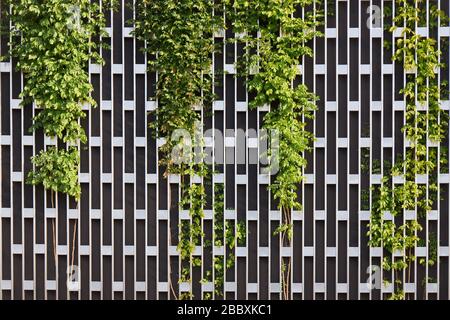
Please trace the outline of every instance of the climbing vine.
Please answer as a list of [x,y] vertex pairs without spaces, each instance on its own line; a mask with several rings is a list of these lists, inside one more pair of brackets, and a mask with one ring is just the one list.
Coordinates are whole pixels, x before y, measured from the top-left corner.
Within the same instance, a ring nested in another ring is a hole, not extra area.
[[[102,10],[111,5],[101,6],[89,0],[50,0],[46,1],[30,0],[15,0],[6,2],[10,9],[6,14],[13,28],[7,30],[10,41],[9,45],[10,49],[9,55],[17,59],[17,70],[23,73],[25,81],[20,97],[22,100],[21,104],[25,107],[34,102],[37,108],[30,130],[42,130],[45,135],[58,140],[55,146],[49,146],[31,158],[34,170],[29,173],[27,182],[34,185],[41,185],[49,191],[53,208],[55,195],[59,192],[69,195],[77,201],[80,199],[81,191],[78,175],[80,162],[79,143],[86,143],[87,137],[79,122],[85,115],[82,109],[83,105],[95,106],[95,102],[90,95],[93,89],[89,81],[88,65],[91,60],[99,64],[103,61],[97,51],[102,44],[92,40],[104,35],[105,20]],[[56,238],[53,234],[54,255],[56,260]],[[53,220],[53,233],[55,232],[55,221]]]
[[[415,248],[420,243],[426,243],[418,236],[423,228],[420,222],[432,208],[437,198],[438,188],[435,175],[440,163],[445,164],[446,158],[439,159],[436,148],[428,143],[440,143],[445,137],[448,124],[448,114],[440,109],[440,99],[441,91],[437,78],[439,68],[444,67],[440,62],[440,53],[435,39],[420,34],[417,28],[427,21],[427,11],[429,20],[447,19],[443,12],[430,3],[428,11],[422,0],[411,1],[397,0],[393,26],[389,28],[392,32],[401,27],[401,38],[396,40],[393,61],[402,64],[407,74],[406,84],[400,92],[404,96],[405,106],[405,123],[402,129],[406,142],[405,151],[391,168],[385,171],[380,185],[372,187],[372,204],[368,235],[370,236],[369,246],[381,247],[390,254],[384,256],[382,266],[385,271],[393,273],[394,291],[390,299],[406,299],[403,287],[403,271],[406,281],[410,283],[412,265],[416,259]],[[420,259],[419,263],[433,265],[437,257],[430,255],[430,260]],[[405,210],[416,212],[416,217],[408,220],[404,219]],[[384,216],[388,212],[393,218]],[[418,178],[425,176],[427,181]]]
[[[213,294],[209,293],[204,293],[204,299],[220,298],[224,298],[225,271],[234,267],[235,263],[235,256],[233,252],[236,245],[245,245],[246,241],[246,227],[244,221],[239,221],[236,225],[233,220],[225,220],[224,215],[224,186],[221,182],[214,185],[214,202],[213,211],[214,215],[213,236],[213,241],[209,242],[205,241],[204,246],[210,249],[214,247],[223,249],[222,254],[217,254],[213,256],[213,264],[212,269],[206,272],[206,277],[201,281],[204,283],[213,282],[214,289]],[[211,254],[214,254],[214,250],[212,250]]]
[[[210,106],[214,98],[211,54],[216,50],[213,38],[214,32],[225,27],[223,18],[212,14],[220,6],[213,1],[175,0],[144,0],[136,2],[135,36],[146,43],[150,69],[158,74],[156,97],[158,104],[151,126],[158,138],[163,138],[160,163],[165,169],[165,176],[176,175],[180,177],[180,209],[189,211],[189,219],[180,220],[177,248],[180,254],[180,282],[191,282],[192,268],[202,266],[202,261],[194,252],[203,242],[203,221],[206,198],[204,182],[210,171],[203,161],[203,142],[197,135],[202,110]],[[56,144],[41,151],[31,159],[35,169],[28,175],[28,183],[42,186],[54,194],[60,192],[79,200],[81,192],[78,176],[80,160],[79,147],[88,140],[79,120],[85,117],[83,105],[95,106],[87,67],[90,61],[101,63],[98,46],[92,39],[104,35],[104,7],[89,0],[16,0],[10,2],[10,55],[18,60],[17,69],[23,73],[26,80],[21,96],[23,106],[33,103],[38,107],[31,130],[42,130],[45,135],[58,140]],[[380,186],[374,186],[371,193],[372,203],[369,227],[370,246],[383,248],[390,255],[385,255],[382,262],[383,269],[393,273],[394,291],[391,299],[405,299],[402,272],[409,283],[417,245],[428,246],[430,251],[428,261],[420,258],[419,263],[432,265],[437,263],[437,239],[433,234],[428,241],[419,237],[422,226],[419,221],[432,209],[438,194],[436,172],[447,160],[438,154],[437,144],[444,140],[447,132],[448,114],[440,109],[441,91],[436,72],[442,66],[436,40],[420,33],[417,28],[425,20],[448,19],[436,6],[423,7],[424,0],[397,0],[392,32],[401,27],[401,37],[395,42],[394,61],[403,65],[407,81],[401,92],[405,102],[405,124],[402,129],[406,142],[405,151],[392,167],[373,161],[372,173],[384,173]],[[322,34],[317,30],[322,15],[314,0],[223,0],[237,36],[234,40],[245,44],[245,53],[236,66],[247,79],[248,90],[254,97],[249,103],[250,109],[270,105],[270,111],[264,116],[264,128],[279,133],[278,170],[270,189],[282,215],[281,223],[275,231],[283,246],[292,246],[292,210],[302,210],[296,191],[304,179],[303,170],[307,163],[304,154],[310,150],[314,135],[306,129],[307,119],[313,119],[317,97],[302,83],[293,85],[300,76],[299,67],[304,57],[314,55],[307,42]],[[245,225],[224,219],[223,186],[218,184],[215,190],[213,240],[210,246],[226,247],[228,254],[214,256],[212,270],[207,276],[208,280],[214,273],[214,296],[223,296],[225,271],[235,265],[233,250],[237,244],[246,243]],[[281,258],[282,298],[289,299],[291,295],[290,283],[292,262],[289,258]],[[363,153],[363,170],[371,171],[368,164],[371,155]],[[176,298],[193,298],[192,292],[181,292]],[[405,211],[416,212],[416,218],[404,219]],[[184,130],[192,139],[174,135],[180,129]],[[74,13],[79,14],[80,21],[74,20]],[[441,149],[447,156],[449,150]],[[174,151],[182,153],[181,159]]]
[[[202,139],[198,137],[198,124],[201,119],[201,111],[211,105],[214,95],[212,91],[212,54],[216,49],[213,39],[214,32],[225,27],[223,17],[213,15],[214,10],[219,7],[212,1],[178,0],[144,0],[136,3],[136,16],[134,33],[137,38],[146,41],[146,51],[150,58],[148,64],[151,71],[157,72],[156,98],[158,102],[158,107],[153,114],[155,120],[150,125],[157,137],[164,138],[164,143],[160,148],[160,165],[165,168],[165,176],[177,175],[181,177],[181,195],[180,208],[189,211],[190,220],[181,220],[179,227],[178,247],[181,269],[179,282],[191,282],[192,267],[201,267],[202,262],[200,257],[194,255],[196,247],[201,245],[204,235],[202,223],[206,201],[204,182],[209,169],[204,162],[203,144]],[[193,297],[192,290],[178,294],[173,289],[171,294],[180,299],[189,299]],[[180,129],[185,135],[173,138]]]
[[[290,246],[292,238],[292,210],[301,209],[297,194],[297,189],[303,180],[303,170],[306,165],[305,152],[311,149],[311,144],[314,138],[313,134],[306,129],[307,120],[314,117],[316,96],[303,84],[293,85],[294,80],[300,75],[298,67],[305,56],[313,57],[313,51],[306,43],[321,34],[317,29],[323,14],[313,6],[318,1],[310,0],[236,0],[226,1],[232,16],[234,31],[237,35],[236,40],[245,44],[245,54],[238,63],[238,67],[247,79],[248,91],[255,96],[249,103],[249,108],[254,108],[269,105],[271,109],[264,117],[264,128],[279,134],[279,153],[272,163],[278,165],[278,171],[270,189],[282,213],[282,222],[273,234],[279,234],[282,246]],[[290,291],[291,263],[290,258],[283,258],[281,271],[282,299],[290,299]]]

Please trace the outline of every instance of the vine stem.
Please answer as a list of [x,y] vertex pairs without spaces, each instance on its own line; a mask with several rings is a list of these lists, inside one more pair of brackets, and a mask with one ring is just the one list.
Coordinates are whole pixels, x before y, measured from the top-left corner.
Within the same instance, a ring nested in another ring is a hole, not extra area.
[[[72,273],[74,265],[75,251],[75,244],[77,229],[77,219],[75,219],[74,224],[74,228],[72,238],[72,243],[71,260],[70,265],[71,271],[70,275]],[[76,210],[78,210],[78,203],[77,201]]]
[[[292,262],[290,258],[288,260],[287,267],[286,265],[287,270],[282,269],[282,282],[284,282],[283,289],[282,287],[283,295],[283,299],[285,300],[289,300],[290,276]],[[282,210],[284,218],[284,223],[286,223],[290,229],[292,227],[291,224],[290,209],[283,205]],[[281,243],[282,247],[284,246],[285,242],[286,233],[289,232],[289,228],[286,232],[286,230],[282,232],[281,237]],[[291,245],[291,241],[289,238],[289,233],[288,236],[288,242],[289,246]]]
[[[175,298],[175,300],[179,300],[179,298],[173,286],[171,275],[172,275],[170,259],[170,255],[169,254],[168,269],[168,281],[170,288],[171,291]],[[170,185],[169,183],[169,190],[168,194],[169,208],[171,208],[171,197],[172,197]],[[171,229],[169,224],[168,229],[168,234],[170,243],[171,245],[172,240],[171,233]]]

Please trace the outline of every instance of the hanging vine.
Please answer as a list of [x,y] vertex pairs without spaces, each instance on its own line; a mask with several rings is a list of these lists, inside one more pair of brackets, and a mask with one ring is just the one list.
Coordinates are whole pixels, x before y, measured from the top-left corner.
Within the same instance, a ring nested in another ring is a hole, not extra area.
[[246,227],[244,221],[239,221],[236,225],[233,220],[224,220],[224,185],[221,183],[216,183],[214,187],[214,203],[213,210],[214,214],[213,237],[213,243],[206,243],[205,246],[212,248],[213,245],[220,248],[224,248],[225,254],[221,254],[213,256],[213,268],[206,273],[205,283],[212,281],[214,285],[214,290],[213,295],[209,294],[205,295],[205,299],[218,298],[224,297],[225,272],[235,266],[235,256],[233,252],[236,245],[245,245],[246,241]]
[[[237,66],[248,79],[247,83],[249,94],[254,94],[255,98],[249,102],[249,107],[254,108],[268,105],[272,108],[264,117],[264,128],[279,135],[279,152],[277,159],[278,171],[274,181],[269,187],[282,213],[282,220],[274,235],[279,234],[282,246],[291,246],[293,225],[292,220],[292,210],[301,209],[296,190],[303,181],[303,170],[306,165],[305,152],[311,149],[311,144],[314,138],[313,133],[306,131],[306,119],[313,119],[314,115],[316,96],[303,84],[293,85],[294,80],[300,75],[298,67],[305,56],[313,56],[313,50],[307,46],[307,42],[322,34],[317,30],[322,14],[313,7],[317,0],[236,0],[227,2],[232,17],[234,32],[239,35],[235,40],[246,44],[245,54]],[[282,258],[281,277],[282,299],[291,299],[290,283],[292,262],[290,258]],[[298,14],[301,8],[302,15]]]
[[[17,59],[17,70],[22,72],[25,80],[23,89],[20,95],[22,107],[34,103],[37,107],[31,130],[42,130],[45,135],[59,140],[57,144],[46,148],[31,158],[34,170],[29,173],[27,182],[34,185],[41,185],[51,192],[52,207],[54,207],[55,194],[59,192],[69,195],[77,201],[80,199],[81,191],[78,175],[80,162],[79,143],[86,143],[87,137],[78,120],[86,116],[81,107],[86,104],[94,107],[97,103],[89,96],[93,89],[89,81],[87,67],[90,60],[101,64],[102,60],[97,51],[100,45],[91,39],[104,35],[105,21],[101,6],[88,0],[50,0],[46,1],[30,0],[7,1],[10,11],[6,13],[13,27],[8,31],[10,39],[10,50],[9,55]],[[56,242],[54,233],[54,247]]]
[[93,106],[97,105],[90,95],[93,90],[86,67],[90,60],[100,63],[102,59],[96,51],[99,45],[90,40],[95,36],[104,35],[105,20],[99,5],[87,0],[75,0],[71,1],[51,0],[45,2],[32,0],[11,1],[9,17],[13,26],[11,32],[10,54],[18,60],[17,69],[23,72],[26,81],[21,94],[23,106],[33,102],[40,110],[33,119],[32,130],[42,129],[46,136],[60,139],[68,146],[50,147],[32,158],[36,170],[29,175],[29,182],[33,184],[42,184],[46,189],[67,194],[79,200],[81,191],[78,179],[79,153],[77,146],[79,142],[85,143],[87,139],[78,119],[86,117],[81,107],[86,104]]
[[[159,106],[154,113],[155,121],[150,124],[158,137],[162,137],[165,141],[160,150],[161,154],[160,165],[165,167],[165,176],[172,174],[181,176],[181,194],[180,209],[189,210],[190,220],[180,220],[178,248],[181,262],[180,282],[191,282],[192,268],[201,266],[202,260],[194,254],[195,248],[202,243],[203,235],[202,223],[204,215],[203,211],[206,201],[204,181],[209,170],[204,162],[203,144],[196,128],[201,118],[201,110],[211,105],[214,96],[212,90],[212,53],[216,50],[213,38],[214,32],[224,27],[223,18],[212,15],[216,6],[213,1],[177,0],[144,0],[136,3],[136,19],[134,32],[137,38],[146,41],[146,52],[155,59],[149,59],[149,69],[158,74],[156,97]],[[191,288],[190,292],[183,292],[178,295],[173,289],[172,294],[178,299],[189,299],[193,297]],[[178,130],[182,130],[187,136],[171,139]]]
[[[403,277],[410,283],[412,266],[416,259],[415,249],[419,241],[423,242],[418,233],[424,228],[419,222],[433,207],[433,203],[437,200],[438,188],[435,177],[440,161],[443,165],[447,159],[439,159],[437,147],[429,146],[429,142],[440,143],[445,138],[448,124],[448,114],[440,109],[440,99],[441,91],[437,77],[438,68],[444,67],[440,61],[440,53],[435,39],[421,35],[417,29],[420,24],[426,23],[428,14],[429,22],[448,19],[443,12],[430,3],[428,11],[424,0],[409,1],[405,0],[396,0],[396,9],[391,32],[401,27],[401,38],[397,39],[393,59],[396,63],[401,63],[407,74],[407,81],[401,92],[405,102],[405,123],[402,129],[406,142],[406,151],[394,165],[384,172],[381,185],[372,187],[372,204],[368,235],[370,236],[369,246],[381,247],[390,254],[383,256],[382,269],[393,273],[394,292],[389,299],[406,299],[403,287]],[[405,220],[404,215],[405,211],[415,211],[416,218]],[[436,257],[430,256],[429,262],[422,258],[419,263],[433,265]],[[428,185],[423,181],[417,180],[420,175],[427,177]],[[390,213],[394,219],[387,219],[384,213]],[[400,181],[394,181],[393,176]]]

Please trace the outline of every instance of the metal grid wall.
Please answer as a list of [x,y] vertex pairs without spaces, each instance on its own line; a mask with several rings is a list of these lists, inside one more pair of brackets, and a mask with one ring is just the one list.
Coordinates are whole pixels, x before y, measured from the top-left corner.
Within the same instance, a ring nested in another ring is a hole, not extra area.
[[[0,299],[166,299],[171,297],[169,281],[178,289],[178,254],[176,250],[177,220],[185,214],[177,212],[178,186],[176,177],[165,179],[158,165],[157,142],[147,127],[151,118],[146,114],[157,105],[146,97],[153,97],[156,75],[146,71],[146,56],[139,51],[143,44],[131,37],[132,0],[122,0],[118,11],[107,15],[110,49],[103,52],[105,66],[91,65],[89,70],[99,108],[86,110],[87,116],[82,122],[90,140],[81,152],[81,171],[82,197],[79,206],[60,195],[54,207],[41,186],[34,188],[24,183],[32,155],[55,142],[43,136],[42,132],[32,133],[28,131],[35,108],[18,106],[23,77],[13,69],[17,61],[0,62],[1,139],[0,274]],[[403,135],[400,130],[404,121],[404,103],[399,91],[406,78],[401,67],[391,62],[391,52],[383,47],[383,41],[392,39],[392,35],[378,26],[368,30],[366,23],[370,6],[393,6],[393,1],[326,1],[325,37],[316,39],[312,44],[315,54],[314,59],[306,59],[302,66],[304,82],[320,96],[315,121],[308,124],[317,136],[313,151],[308,156],[307,178],[299,193],[305,210],[294,213],[294,234],[292,248],[283,248],[273,232],[280,223],[280,216],[267,190],[269,177],[258,174],[258,164],[217,166],[212,182],[225,184],[225,219],[247,222],[246,245],[235,248],[236,265],[225,274],[225,299],[280,299],[280,273],[280,257],[292,257],[292,298],[298,299],[385,299],[393,289],[391,285],[370,291],[366,284],[369,265],[380,265],[383,253],[379,248],[368,249],[366,236],[370,204],[369,186],[380,182],[381,176],[378,166],[404,150]],[[242,51],[242,46],[223,43],[231,34],[227,31],[222,35],[216,35],[215,41],[223,44],[223,51],[214,55],[214,67],[218,75],[215,89],[218,97],[213,106],[213,115],[203,114],[205,129],[257,129],[266,110],[247,110],[247,96],[242,80],[234,77],[234,60]],[[405,286],[410,298],[449,299],[449,174],[442,166],[438,178],[441,199],[423,223],[425,237],[437,236],[438,263],[426,267],[416,262],[412,282]],[[211,268],[213,255],[199,246],[196,251],[204,259],[203,267],[194,269],[192,289],[196,299],[213,290],[213,283],[198,283],[204,273]],[[444,64],[449,65],[448,43],[450,27],[443,25],[437,29]],[[66,270],[73,262],[79,269],[80,290],[68,291]],[[213,213],[210,203],[205,214],[204,228],[207,239],[212,239]],[[235,157],[236,136],[225,137],[225,157]],[[430,241],[416,251],[417,257],[428,257]],[[436,1],[448,16],[450,0]],[[247,157],[258,144],[250,138],[246,147]],[[53,257],[53,227],[57,233],[56,262]],[[440,71],[440,81],[449,80],[449,68]],[[0,55],[6,52],[8,39],[2,38]],[[214,255],[224,255],[224,248],[214,247]],[[448,111],[450,104],[447,96],[441,106]],[[180,284],[182,290],[189,289],[189,284]],[[430,30],[426,27],[419,31],[426,35]],[[439,148],[448,146],[448,139]]]

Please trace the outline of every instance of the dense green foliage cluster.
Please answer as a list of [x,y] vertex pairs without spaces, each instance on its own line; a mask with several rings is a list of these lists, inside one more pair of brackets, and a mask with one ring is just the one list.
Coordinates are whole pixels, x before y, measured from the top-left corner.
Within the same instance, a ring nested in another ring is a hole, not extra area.
[[[406,281],[410,283],[412,264],[416,259],[415,249],[420,240],[419,233],[423,227],[419,222],[433,208],[433,204],[437,199],[438,190],[436,176],[440,160],[441,164],[447,159],[439,159],[436,145],[440,143],[445,137],[448,125],[448,114],[440,109],[440,99],[441,91],[437,79],[437,71],[443,66],[440,62],[441,53],[437,48],[436,40],[419,34],[417,27],[427,21],[427,8],[421,5],[425,1],[419,0],[414,2],[402,0],[397,0],[394,21],[391,32],[401,27],[401,38],[397,38],[393,58],[397,63],[401,63],[408,74],[406,84],[400,93],[404,96],[406,121],[402,129],[406,142],[406,151],[396,163],[385,170],[381,186],[373,186],[372,197],[371,219],[369,225],[370,246],[382,248],[390,254],[385,255],[382,262],[383,269],[393,273],[395,290],[390,299],[405,299],[402,271],[407,270]],[[444,13],[434,6],[430,6],[428,13],[429,21],[437,21],[437,18],[446,19]],[[413,219],[401,219],[406,211],[413,211],[417,216]],[[428,262],[422,259],[421,263],[435,264],[436,256],[430,253]],[[417,180],[419,175],[426,175],[427,185]],[[401,253],[401,259],[393,258],[394,253]],[[385,217],[385,213],[390,213],[393,219]],[[393,177],[397,177],[395,182]]]
[[[312,119],[314,115],[316,96],[308,90],[307,86],[301,83],[294,87],[293,82],[300,74],[299,70],[303,57],[314,55],[307,42],[321,35],[317,28],[320,24],[321,12],[315,8],[313,0],[236,0],[227,2],[236,35],[236,41],[244,43],[246,47],[244,56],[240,62],[240,68],[248,78],[248,91],[256,97],[249,103],[249,107],[254,108],[269,105],[271,108],[264,118],[264,128],[279,134],[279,153],[275,162],[279,169],[274,182],[269,187],[283,214],[283,221],[275,233],[281,235],[281,243],[285,245],[290,243],[292,235],[291,213],[293,209],[302,209],[296,192],[303,179],[303,170],[306,165],[305,152],[311,149],[313,134],[306,129],[306,119]],[[289,289],[291,261],[283,262],[282,275],[283,298],[288,300],[291,294]]]
[[47,136],[61,140],[58,147],[50,147],[31,158],[36,170],[29,174],[29,182],[33,184],[42,184],[45,188],[53,191],[66,193],[78,200],[81,192],[78,180],[79,154],[77,146],[79,142],[84,143],[87,138],[79,122],[85,115],[82,109],[83,105],[95,106],[95,102],[91,97],[92,86],[89,81],[88,66],[89,61],[101,62],[101,58],[97,51],[99,45],[94,42],[92,38],[102,35],[105,21],[102,11],[99,5],[89,0],[16,0],[9,1],[10,9],[9,18],[13,26],[10,31],[11,49],[10,55],[17,59],[17,69],[23,72],[26,81],[21,94],[23,106],[33,102],[40,110],[35,114],[32,129],[42,129]]
[[[245,44],[245,52],[237,64],[240,75],[246,78],[249,93],[254,97],[249,103],[250,108],[271,106],[264,118],[264,128],[279,135],[279,152],[275,161],[278,171],[270,187],[283,218],[274,235],[279,236],[282,246],[292,246],[292,211],[302,209],[296,192],[304,178],[303,171],[306,164],[305,153],[310,150],[314,135],[306,129],[308,119],[313,119],[317,97],[302,83],[294,84],[301,76],[299,67],[305,56],[314,56],[308,42],[321,35],[318,29],[322,15],[319,2],[312,0],[201,0],[143,0],[136,2],[135,36],[145,42],[150,71],[157,72],[156,98],[158,103],[151,126],[156,136],[163,139],[160,165],[165,168],[165,176],[179,174],[181,191],[180,209],[189,211],[189,219],[181,220],[177,245],[180,255],[180,282],[191,282],[193,268],[202,266],[202,260],[194,254],[197,246],[226,248],[227,254],[214,256],[212,269],[207,271],[202,281],[213,281],[215,291],[204,296],[208,298],[223,296],[226,270],[233,267],[235,246],[246,242],[245,224],[224,220],[223,184],[214,185],[214,209],[213,239],[210,244],[204,241],[203,220],[206,201],[205,183],[211,172],[203,160],[204,154],[195,154],[194,150],[203,149],[203,141],[198,136],[198,124],[214,99],[213,84],[212,55],[217,50],[213,37],[214,33],[226,27],[223,15],[223,9],[231,22],[236,41]],[[393,60],[405,67],[407,81],[401,92],[405,102],[405,124],[402,130],[406,141],[405,151],[394,165],[378,163],[371,169],[383,174],[381,184],[373,187],[371,195],[372,203],[368,235],[370,246],[384,248],[383,269],[392,273],[395,287],[392,299],[404,299],[403,278],[409,283],[416,246],[421,245],[429,247],[428,261],[421,259],[420,263],[436,264],[436,238],[421,239],[419,234],[423,227],[420,222],[433,207],[438,195],[437,172],[446,159],[439,155],[438,146],[447,134],[448,114],[440,108],[441,90],[436,73],[442,66],[436,39],[420,34],[417,26],[448,18],[435,6],[423,6],[424,0],[396,0],[394,22],[391,32],[401,27],[401,37],[395,41]],[[105,6],[89,0],[10,0],[8,18],[13,26],[10,31],[10,55],[17,60],[17,69],[24,74],[25,82],[21,96],[24,106],[33,103],[38,107],[31,130],[42,130],[45,135],[58,140],[57,144],[41,151],[32,158],[34,169],[29,176],[29,183],[40,184],[54,193],[62,192],[79,200],[81,191],[78,176],[80,159],[78,143],[85,143],[87,138],[79,120],[85,116],[83,106],[96,104],[91,95],[93,88],[89,81],[88,66],[90,62],[101,63],[98,39],[104,35],[105,20],[104,15]],[[282,297],[289,300],[292,260],[284,258],[281,266]],[[176,130],[184,129],[193,139],[173,138]],[[362,170],[369,170],[370,154],[362,153]],[[186,150],[182,162],[175,162],[173,150]],[[192,292],[172,293],[178,298],[192,298]],[[405,211],[416,212],[416,218],[404,219]]]
[[[212,54],[216,49],[213,39],[213,34],[224,27],[223,18],[212,14],[219,7],[212,1],[176,0],[144,0],[136,3],[135,34],[137,38],[145,41],[149,60],[149,69],[158,73],[156,96],[158,107],[154,113],[155,121],[150,124],[155,131],[157,137],[165,138],[165,143],[160,149],[162,156],[159,164],[166,168],[165,175],[176,174],[181,176],[181,195],[180,208],[189,210],[190,220],[182,220],[179,227],[179,234],[178,250],[180,254],[182,267],[181,271],[180,282],[191,282],[192,267],[201,267],[201,259],[193,255],[196,246],[201,245],[204,234],[202,224],[206,199],[204,181],[209,170],[203,160],[204,155],[194,154],[195,148],[203,148],[202,139],[194,139],[197,135],[196,129],[201,118],[201,110],[210,106],[213,100],[212,83]],[[175,131],[181,129],[190,135],[190,139],[172,139]],[[180,161],[174,161],[173,150],[184,150]],[[178,298],[192,298],[192,292],[181,292]],[[196,177],[202,179],[201,183],[193,181]]]
[[220,248],[224,251],[213,256],[213,265],[211,270],[206,270],[205,276],[201,282],[204,283],[213,282],[214,288],[214,292],[204,292],[203,298],[206,300],[224,297],[225,271],[234,267],[235,263],[235,257],[234,250],[237,245],[245,245],[246,241],[246,226],[244,221],[240,221],[236,225],[233,220],[227,220],[224,216],[224,187],[223,183],[216,183],[214,187],[214,203],[213,210],[214,214],[213,237],[213,242],[205,241],[204,247],[212,251],[208,252],[214,254],[213,247]]

